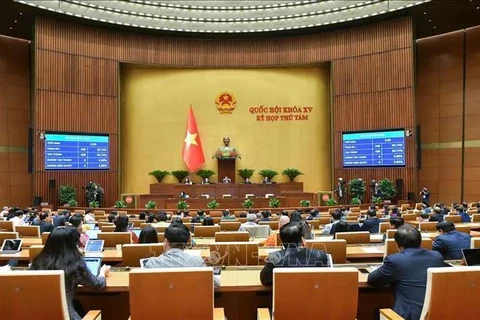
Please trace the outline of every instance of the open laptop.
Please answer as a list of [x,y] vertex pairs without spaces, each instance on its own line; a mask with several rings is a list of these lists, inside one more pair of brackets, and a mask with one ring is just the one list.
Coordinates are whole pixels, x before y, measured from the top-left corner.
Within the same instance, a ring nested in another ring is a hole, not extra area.
[[140,229],[134,229],[130,230],[137,236],[138,239],[140,236],[140,234],[142,230]]
[[84,261],[85,261],[86,265],[89,270],[94,276],[98,276],[102,265],[102,258],[100,257],[83,257]]
[[102,231],[100,230],[86,230],[85,232],[89,238],[90,239],[94,240],[98,239],[98,234]]
[[0,251],[4,254],[10,254],[17,253],[21,251],[21,247],[22,241],[21,239],[5,239],[3,243]]
[[145,268],[147,261],[148,263],[149,258],[143,258],[145,259],[140,259],[140,266],[142,269]]
[[104,240],[88,240],[85,247],[85,253],[101,253],[103,250],[104,244]]
[[462,249],[462,254],[465,262],[467,266],[480,266],[480,249]]

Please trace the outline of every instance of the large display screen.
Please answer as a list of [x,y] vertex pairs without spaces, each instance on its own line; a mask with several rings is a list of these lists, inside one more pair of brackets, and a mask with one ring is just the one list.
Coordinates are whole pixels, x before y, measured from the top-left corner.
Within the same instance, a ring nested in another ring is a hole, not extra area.
[[405,132],[402,128],[401,130],[381,131],[358,132],[352,133],[343,133],[342,139],[343,143],[343,167],[358,167],[405,166]]
[[109,139],[108,135],[61,134],[57,133],[45,133],[45,170],[109,170]]

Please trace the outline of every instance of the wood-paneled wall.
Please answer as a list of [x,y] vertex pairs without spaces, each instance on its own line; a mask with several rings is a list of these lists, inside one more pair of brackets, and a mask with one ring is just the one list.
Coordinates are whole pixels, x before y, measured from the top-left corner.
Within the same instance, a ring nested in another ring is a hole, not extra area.
[[118,87],[120,63],[152,64],[171,67],[194,67],[211,68],[283,66],[331,61],[332,71],[333,156],[335,181],[338,177],[348,178],[360,177],[366,180],[387,177],[394,180],[400,178],[405,181],[405,192],[414,190],[416,180],[414,139],[407,140],[407,164],[405,168],[387,169],[342,169],[340,140],[342,131],[394,128],[414,129],[413,80],[413,27],[411,19],[406,18],[376,24],[304,36],[243,40],[205,40],[172,38],[140,34],[123,33],[112,30],[93,28],[39,18],[35,27],[36,55],[36,104],[35,131],[62,130],[109,133],[114,144],[111,150],[111,170],[107,172],[45,172],[42,160],[43,145],[36,140],[35,193],[45,195],[48,191],[48,179],[56,179],[58,183],[72,183],[79,188],[91,179],[106,187],[106,205],[112,205],[118,194],[118,174],[121,155],[117,147],[119,138],[118,119]]
[[418,40],[417,73],[417,104],[418,122],[421,126],[422,160],[422,168],[418,174],[419,184],[429,186],[432,193],[432,200],[448,203],[455,201],[478,201],[480,197],[480,163],[477,158],[480,153],[480,59],[480,27],[478,27]]
[[29,41],[0,36],[0,206],[18,206],[25,207],[32,204],[32,179],[28,171],[28,137],[30,122],[30,45]]

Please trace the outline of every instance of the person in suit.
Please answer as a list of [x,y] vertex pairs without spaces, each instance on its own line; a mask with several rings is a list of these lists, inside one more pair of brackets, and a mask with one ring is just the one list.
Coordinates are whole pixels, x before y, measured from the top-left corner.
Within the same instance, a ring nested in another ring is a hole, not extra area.
[[262,218],[258,221],[271,221],[270,217],[271,215],[270,211],[266,210],[262,211],[261,214]]
[[246,178],[244,182],[244,184],[252,184],[251,180],[248,178]]
[[405,319],[415,320],[420,318],[423,306],[426,291],[427,273],[428,268],[435,267],[442,267],[446,266],[441,255],[437,252],[421,248],[421,244],[422,238],[420,232],[415,228],[409,225],[404,225],[397,229],[395,236],[395,241],[400,252],[385,257],[383,265],[368,275],[367,283],[371,286],[378,287],[390,284],[394,291],[395,300],[393,310]]
[[471,222],[470,217],[471,216],[464,211],[468,210],[463,208],[465,207],[460,207],[457,209],[457,213],[461,216],[461,222]]
[[[190,233],[188,229],[185,225],[178,223],[173,223],[165,230],[164,253],[157,257],[150,258],[145,265],[145,268],[161,268],[206,267],[205,263],[202,257],[186,253],[184,250],[188,244],[190,239]],[[220,287],[220,279],[214,276],[214,287]]]
[[331,231],[335,224],[336,224],[341,221],[342,216],[342,212],[338,209],[336,209],[331,215],[331,223],[330,223],[324,226],[326,227],[322,230],[322,235],[330,235],[331,233]]
[[376,215],[376,210],[374,209],[369,209],[367,212],[367,218],[360,227],[358,231],[368,231],[371,233],[377,233],[379,232],[379,228],[380,220]]
[[230,183],[233,181],[227,176],[225,176],[222,181],[224,183]]
[[461,249],[466,249],[470,248],[471,242],[471,234],[463,233],[456,231],[454,223],[450,221],[442,221],[437,224],[436,228],[440,234],[440,235],[435,238],[432,249],[433,250],[440,252],[445,260],[451,260],[462,259],[462,254]]
[[430,216],[429,221],[432,222],[439,222],[444,220],[444,213],[445,215],[444,209],[443,209],[439,206],[435,206],[433,211],[433,215]]
[[272,286],[273,282],[273,272],[274,268],[279,267],[283,268],[288,267],[327,267],[328,265],[327,257],[324,251],[312,250],[302,247],[303,238],[302,237],[302,227],[300,224],[291,222],[284,225],[280,230],[280,237],[282,241],[284,249],[274,252],[269,254],[265,265],[260,274],[261,283],[266,286]]
[[37,224],[34,223],[34,225],[38,225],[40,228],[40,233],[47,232],[52,232],[54,228],[53,224],[52,223],[52,219],[49,212],[41,212],[39,218],[39,223]]

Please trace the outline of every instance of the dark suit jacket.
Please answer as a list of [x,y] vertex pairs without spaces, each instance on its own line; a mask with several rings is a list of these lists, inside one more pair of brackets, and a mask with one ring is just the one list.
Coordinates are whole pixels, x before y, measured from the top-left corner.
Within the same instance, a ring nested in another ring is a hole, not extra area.
[[277,267],[327,267],[328,262],[327,257],[324,251],[312,250],[301,248],[289,248],[274,252],[269,254],[267,262],[262,270],[260,274],[260,279],[263,285],[270,286],[273,284],[273,270]]
[[360,228],[360,231],[368,231],[371,233],[379,233],[379,229],[380,219],[375,217],[376,218],[369,218],[365,220]]
[[446,266],[441,255],[437,252],[420,248],[409,248],[399,253],[390,255],[386,257],[382,266],[368,275],[368,284],[372,286],[381,286],[389,284],[393,287],[395,300],[393,310],[405,319],[410,320],[417,320],[420,318],[425,296],[427,277],[427,269],[431,267],[442,267]]
[[432,214],[434,215],[430,216],[429,221],[432,222],[439,222],[444,220],[444,215],[442,214]]
[[471,242],[471,235],[454,230],[445,234],[437,236],[433,244],[433,250],[440,252],[443,256],[445,260],[462,259],[461,249],[466,249],[470,248]]
[[54,228],[54,225],[45,221],[40,221],[40,225],[39,223],[40,229],[40,233],[47,232],[52,232]]

